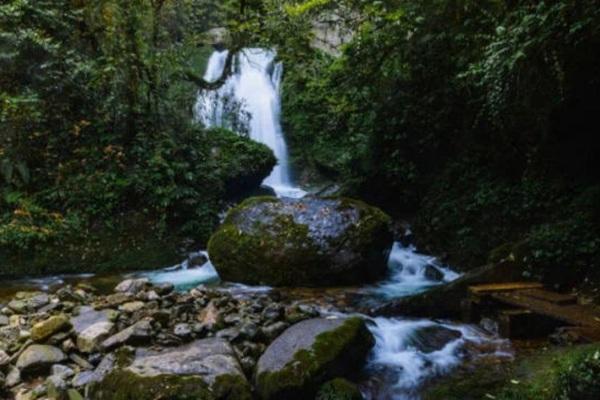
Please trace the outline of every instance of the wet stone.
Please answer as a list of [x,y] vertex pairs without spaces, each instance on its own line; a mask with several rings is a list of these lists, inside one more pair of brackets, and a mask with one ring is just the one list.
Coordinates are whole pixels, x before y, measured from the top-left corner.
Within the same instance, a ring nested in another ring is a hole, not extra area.
[[16,365],[22,372],[33,372],[48,369],[54,364],[64,361],[66,358],[65,354],[59,349],[53,346],[45,345],[39,345],[35,344],[28,347],[18,358]]

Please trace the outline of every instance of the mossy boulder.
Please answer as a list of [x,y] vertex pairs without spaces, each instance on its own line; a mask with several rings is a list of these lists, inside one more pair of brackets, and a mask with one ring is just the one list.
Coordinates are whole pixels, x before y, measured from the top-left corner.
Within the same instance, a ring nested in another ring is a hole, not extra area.
[[257,190],[260,186],[262,181],[269,175],[276,164],[277,160],[272,150],[267,146],[224,129],[214,128],[208,131],[206,139],[209,143],[210,147],[209,155],[210,161],[215,167],[215,172],[223,183],[227,197],[237,197],[247,192]]
[[343,378],[336,378],[322,385],[317,395],[315,400],[362,400],[363,396],[357,386],[353,383]]
[[89,391],[90,400],[153,400],[158,399],[183,400],[251,400],[251,389],[238,362],[233,349],[227,341],[220,339],[202,339],[177,348],[154,351],[138,349],[130,365],[117,368],[106,375],[102,381],[92,384]]
[[310,197],[302,199],[280,199],[273,197],[257,197],[248,199],[230,211],[221,226],[210,239],[208,248],[211,259],[222,279],[250,284],[264,284],[274,286],[327,286],[361,284],[379,279],[385,275],[387,267],[387,259],[393,240],[389,227],[390,218],[383,211],[357,200],[342,198],[324,198]]
[[278,399],[305,399],[314,398],[323,383],[338,377],[350,377],[360,371],[374,342],[374,338],[360,317],[331,319],[319,318],[306,320],[296,324],[289,328],[270,345],[258,361],[256,372],[256,389],[260,398],[265,400]]

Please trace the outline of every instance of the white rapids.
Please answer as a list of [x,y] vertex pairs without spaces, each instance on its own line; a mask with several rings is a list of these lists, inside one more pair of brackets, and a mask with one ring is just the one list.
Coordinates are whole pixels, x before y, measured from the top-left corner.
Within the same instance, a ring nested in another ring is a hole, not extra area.
[[403,246],[400,242],[395,242],[390,253],[388,260],[389,277],[385,280],[368,290],[377,295],[386,299],[390,299],[414,294],[425,290],[434,286],[449,282],[459,277],[460,275],[441,263],[435,257],[418,253],[413,245]]
[[[278,162],[270,175],[264,180],[263,184],[272,188],[278,196],[300,198],[307,193],[293,185],[289,164],[288,150],[283,133],[280,120],[281,109],[280,88],[283,71],[283,65],[275,60],[277,54],[273,51],[257,48],[249,48],[241,51],[235,58],[235,73],[230,76],[220,89],[199,94],[195,109],[196,118],[206,127],[223,127],[235,130],[240,128],[235,121],[247,121],[249,137],[266,145],[273,150]],[[222,75],[225,66],[228,50],[214,52],[210,57],[204,79],[208,81],[215,81]],[[236,118],[231,119],[233,113]]]

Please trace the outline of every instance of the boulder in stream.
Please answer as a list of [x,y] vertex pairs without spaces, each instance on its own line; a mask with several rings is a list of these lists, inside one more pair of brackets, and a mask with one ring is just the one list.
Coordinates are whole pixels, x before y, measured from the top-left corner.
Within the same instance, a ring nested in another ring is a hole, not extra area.
[[300,199],[257,197],[245,201],[230,211],[222,225],[211,238],[208,247],[211,260],[222,279],[249,284],[264,284],[272,286],[329,286],[359,284],[376,280],[385,276],[388,256],[393,240],[389,227],[390,218],[382,211],[357,200],[342,198],[325,198],[309,197]]
[[323,383],[333,378],[349,376],[360,371],[370,350],[374,344],[374,339],[362,318],[315,318],[300,322],[289,328],[270,344],[259,360],[256,369],[256,387],[259,397],[264,400],[287,399],[306,399],[313,398]]

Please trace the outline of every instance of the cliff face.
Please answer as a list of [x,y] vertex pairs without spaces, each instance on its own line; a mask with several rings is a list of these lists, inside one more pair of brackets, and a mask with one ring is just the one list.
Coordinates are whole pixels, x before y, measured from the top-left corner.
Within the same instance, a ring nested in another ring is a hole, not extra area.
[[312,47],[322,51],[332,56],[337,57],[341,56],[341,49],[343,45],[349,43],[353,37],[357,27],[361,20],[361,16],[356,11],[342,8],[338,9],[324,11],[314,18],[312,23],[313,27],[312,32],[314,36],[311,43]]

